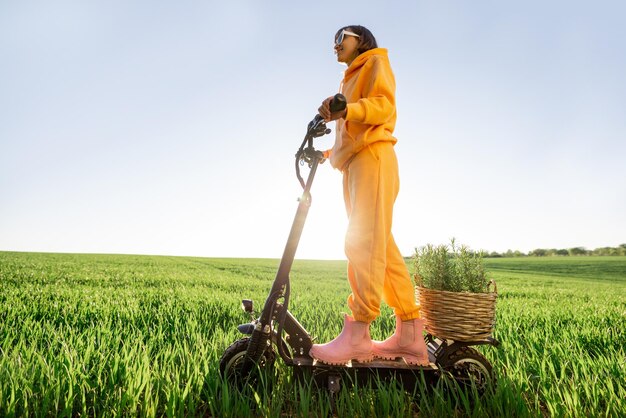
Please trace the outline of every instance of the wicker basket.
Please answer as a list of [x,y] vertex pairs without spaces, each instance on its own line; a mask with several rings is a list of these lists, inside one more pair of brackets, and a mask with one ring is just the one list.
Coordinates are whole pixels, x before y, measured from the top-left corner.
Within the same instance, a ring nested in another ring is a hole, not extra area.
[[483,340],[491,336],[495,321],[495,309],[497,294],[497,288],[493,279],[489,284],[493,284],[493,291],[486,293],[454,292],[429,289],[416,285],[416,297],[419,302],[421,315],[425,322],[425,330],[438,338],[459,341],[474,341]]

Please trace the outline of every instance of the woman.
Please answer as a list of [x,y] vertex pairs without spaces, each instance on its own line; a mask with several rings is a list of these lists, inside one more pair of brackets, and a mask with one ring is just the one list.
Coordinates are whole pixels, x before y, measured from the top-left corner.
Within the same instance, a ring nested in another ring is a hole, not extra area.
[[[395,95],[395,81],[385,49],[379,48],[372,33],[363,26],[354,25],[341,28],[335,35],[335,51],[338,61],[348,65],[341,86],[341,92],[346,96],[348,104],[345,110],[331,113],[329,106],[332,96],[324,100],[318,112],[327,122],[336,120],[336,138],[333,148],[325,153],[333,167],[342,171],[344,199],[349,221],[345,242],[345,250],[348,261],[348,278],[352,292],[348,299],[348,304],[353,316],[345,315],[343,330],[339,336],[327,344],[313,345],[309,355],[325,364],[344,364],[352,360],[367,362],[374,358],[391,359],[402,357],[410,364],[428,364],[428,357],[423,337],[423,324],[415,301],[414,290],[405,262],[391,234],[393,205],[399,189],[398,169],[394,146],[397,140],[393,135],[396,118]],[[396,316],[396,331],[391,337],[381,342],[370,340],[369,325],[380,313],[381,299],[392,307]]]

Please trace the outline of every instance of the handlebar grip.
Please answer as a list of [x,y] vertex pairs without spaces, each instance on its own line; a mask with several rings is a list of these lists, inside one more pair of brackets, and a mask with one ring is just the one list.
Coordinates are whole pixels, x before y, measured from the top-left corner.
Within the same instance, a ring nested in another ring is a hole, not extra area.
[[334,113],[334,112],[341,111],[345,109],[347,105],[347,101],[344,95],[337,93],[333,98],[330,103],[330,111]]

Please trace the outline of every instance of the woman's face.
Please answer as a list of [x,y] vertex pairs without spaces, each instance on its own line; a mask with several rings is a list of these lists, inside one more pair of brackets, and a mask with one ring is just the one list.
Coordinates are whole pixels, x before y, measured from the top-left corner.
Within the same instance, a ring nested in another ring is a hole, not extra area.
[[336,43],[334,49],[337,56],[337,61],[345,63],[348,65],[358,56],[358,52],[357,48],[359,44],[359,39],[353,35],[344,34],[343,40],[340,45]]

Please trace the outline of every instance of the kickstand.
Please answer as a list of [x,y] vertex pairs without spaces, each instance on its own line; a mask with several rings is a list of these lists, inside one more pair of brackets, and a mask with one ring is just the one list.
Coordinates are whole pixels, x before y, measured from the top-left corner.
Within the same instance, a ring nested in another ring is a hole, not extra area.
[[328,377],[328,389],[330,393],[330,397],[331,407],[334,415],[337,412],[335,400],[336,394],[340,391],[341,376],[334,374],[330,374]]

